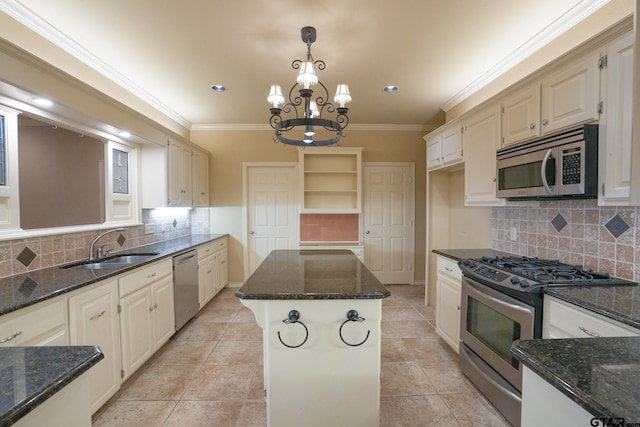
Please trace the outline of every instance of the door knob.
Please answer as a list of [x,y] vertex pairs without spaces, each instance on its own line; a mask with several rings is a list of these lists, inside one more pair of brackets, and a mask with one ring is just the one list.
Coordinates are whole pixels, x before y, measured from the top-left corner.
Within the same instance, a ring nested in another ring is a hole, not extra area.
[[248,233],[252,235],[256,233],[252,230],[253,231],[251,231]]
[[370,230],[366,230],[365,233],[366,234],[370,234]]

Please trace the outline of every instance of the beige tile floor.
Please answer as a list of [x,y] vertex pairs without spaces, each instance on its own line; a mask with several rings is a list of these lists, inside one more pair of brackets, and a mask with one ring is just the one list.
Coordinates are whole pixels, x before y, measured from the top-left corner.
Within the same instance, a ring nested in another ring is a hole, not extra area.
[[[181,426],[252,427],[266,425],[266,410],[263,397],[262,364],[262,332],[250,311],[242,306],[234,295],[235,289],[226,288],[121,387],[120,391],[93,416],[93,426],[140,426],[149,427]],[[381,409],[380,425],[384,427],[463,426],[510,426],[504,419],[461,373],[457,365],[457,356],[437,335],[434,328],[435,308],[424,306],[424,288],[420,286],[388,285],[392,295],[383,301],[382,342]]]

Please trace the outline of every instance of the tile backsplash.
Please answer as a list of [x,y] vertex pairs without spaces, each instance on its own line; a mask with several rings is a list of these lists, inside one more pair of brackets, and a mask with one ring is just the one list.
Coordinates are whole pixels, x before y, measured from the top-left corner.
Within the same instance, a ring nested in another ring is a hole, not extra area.
[[[562,262],[582,265],[586,268],[609,273],[614,276],[631,280],[640,281],[640,223],[637,219],[640,207],[599,207],[596,200],[544,201],[535,207],[495,207],[492,211],[492,248],[521,255],[552,259],[557,259]],[[515,240],[510,239],[515,228]]]
[[[0,277],[4,277],[25,272],[67,263],[87,258],[89,245],[96,236],[106,230],[50,235],[23,239],[17,239],[0,242]],[[143,209],[142,214],[143,225],[128,227],[121,233],[113,233],[101,239],[99,244],[106,244],[109,249],[114,252],[121,250],[193,234],[209,234],[209,208],[189,209],[181,209],[159,209],[155,210]],[[144,233],[149,230],[149,234]]]

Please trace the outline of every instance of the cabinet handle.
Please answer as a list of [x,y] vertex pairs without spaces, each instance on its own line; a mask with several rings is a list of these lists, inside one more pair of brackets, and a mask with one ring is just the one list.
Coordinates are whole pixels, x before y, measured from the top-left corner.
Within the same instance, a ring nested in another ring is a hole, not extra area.
[[151,312],[154,310],[153,306],[150,306],[149,309],[150,313]]
[[535,129],[535,123],[531,123],[530,125],[530,129],[532,130]]
[[158,303],[154,304],[154,309],[157,309],[158,308],[158,304],[156,304]]
[[8,337],[1,339],[0,338],[0,343],[5,343],[11,341],[17,337],[22,334],[22,331],[19,331],[14,334]]
[[599,337],[601,336],[597,334],[593,332],[592,332],[581,326],[578,326],[579,329],[587,335],[591,337]]
[[103,310],[102,312],[89,318],[89,320],[95,320],[103,316],[106,312],[106,310]]
[[548,124],[548,120],[547,119],[543,119],[542,122],[542,124],[546,126]]
[[157,273],[153,272],[155,273],[153,273],[149,275],[147,275],[147,278],[150,279],[156,276]]
[[451,272],[455,271],[454,270],[450,268],[445,266],[445,270]]

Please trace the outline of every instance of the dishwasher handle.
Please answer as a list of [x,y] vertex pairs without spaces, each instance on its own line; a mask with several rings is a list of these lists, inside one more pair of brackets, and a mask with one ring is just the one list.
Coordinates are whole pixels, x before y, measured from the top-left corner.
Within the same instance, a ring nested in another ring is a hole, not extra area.
[[176,257],[175,261],[180,264],[185,263],[189,261],[194,258],[195,258],[196,255],[188,255],[190,256]]

